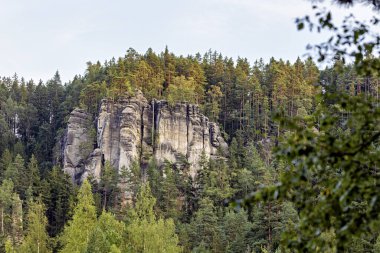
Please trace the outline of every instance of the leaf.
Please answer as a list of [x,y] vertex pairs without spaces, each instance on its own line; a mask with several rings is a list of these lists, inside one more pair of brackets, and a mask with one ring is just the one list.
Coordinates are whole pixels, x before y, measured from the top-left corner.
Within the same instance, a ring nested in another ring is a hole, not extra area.
[[304,23],[303,22],[299,22],[297,25],[297,28],[298,30],[302,30],[304,27]]

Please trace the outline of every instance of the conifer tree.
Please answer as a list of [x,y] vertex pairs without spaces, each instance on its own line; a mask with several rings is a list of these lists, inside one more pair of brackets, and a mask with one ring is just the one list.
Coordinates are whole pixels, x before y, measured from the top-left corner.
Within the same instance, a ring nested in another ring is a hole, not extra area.
[[4,177],[5,172],[7,168],[11,165],[12,161],[12,155],[9,150],[10,149],[5,149],[5,150],[2,154],[1,160],[0,163],[0,179],[2,180]]
[[171,218],[175,220],[179,217],[179,209],[178,204],[179,194],[180,194],[175,181],[174,169],[170,163],[166,163],[164,170],[165,175],[162,179],[161,197],[159,203],[160,209],[163,213],[165,218]]
[[0,189],[0,206],[1,210],[0,212],[1,218],[0,216],[1,222],[1,235],[4,236],[6,232],[6,225],[8,218],[10,215],[10,211],[12,204],[12,198],[14,186],[13,182],[10,180],[5,179],[2,183]]
[[189,225],[187,229],[187,234],[190,246],[190,248],[194,248],[201,247],[202,245],[213,252],[220,252],[217,250],[221,250],[222,245],[221,234],[220,228],[218,222],[218,218],[212,201],[208,198],[205,198],[200,201],[200,206],[198,210],[195,214],[193,219]]
[[72,185],[71,180],[61,169],[57,167],[53,167],[51,172],[48,174],[48,178],[42,181],[43,191],[42,197],[45,204],[46,204],[49,223],[48,231],[51,236],[55,236],[60,233],[63,229],[66,222],[68,221],[72,214],[72,210],[74,199],[74,189]]
[[142,172],[140,166],[140,165],[137,161],[133,161],[131,167],[127,168],[123,166],[120,171],[119,176],[118,184],[120,185],[120,189],[122,197],[126,197],[128,202],[129,201],[134,200],[136,196],[140,185],[142,180]]
[[376,241],[374,247],[374,253],[380,253],[380,234],[376,239]]
[[140,252],[152,253],[156,252],[163,253],[172,253],[181,252],[181,247],[178,246],[178,238],[175,232],[175,226],[172,219],[165,220],[161,218],[157,220],[154,213],[153,208],[157,200],[152,195],[148,182],[147,184],[142,185],[138,194],[135,206],[131,213],[130,220],[127,226],[127,236],[126,240],[127,248],[127,252],[137,253]]
[[12,243],[10,239],[7,239],[5,242],[5,248],[4,246],[5,250],[5,253],[15,253],[15,248]]
[[85,253],[87,249],[91,234],[95,226],[96,222],[96,211],[90,183],[85,179],[78,193],[78,201],[75,207],[72,219],[66,225],[60,240],[63,246],[61,253],[73,253],[71,252]]
[[38,163],[34,155],[32,155],[30,159],[29,163],[26,170],[27,174],[25,176],[28,180],[29,181],[27,185],[29,187],[31,187],[33,196],[36,197],[40,194],[41,188],[41,182],[39,170]]
[[13,162],[9,164],[5,172],[4,177],[6,179],[12,180],[14,184],[15,191],[20,194],[21,193],[23,193],[25,189],[26,189],[23,181],[25,181],[26,180],[23,174],[24,170],[24,159],[18,153],[15,158]]
[[201,195],[203,198],[208,197],[213,201],[215,205],[222,205],[223,201],[231,197],[234,193],[234,189],[231,187],[230,180],[231,179],[227,165],[222,159],[216,160],[209,159],[208,167],[206,169],[206,173],[204,170],[202,181],[204,181],[200,183],[204,184],[201,187],[202,190]]
[[95,227],[92,232],[88,245],[87,253],[96,253],[111,252],[117,250],[121,250],[123,242],[123,234],[125,230],[125,224],[121,222],[116,220],[115,216],[109,212],[103,211],[98,220]]
[[115,201],[117,192],[117,187],[118,175],[116,169],[112,167],[111,163],[108,161],[106,161],[102,171],[102,174],[100,180],[100,186],[102,193],[102,208],[106,210],[110,206],[109,201],[112,205],[113,202],[111,201]]
[[243,210],[236,212],[232,211],[228,211],[225,215],[223,219],[222,229],[224,236],[224,240],[223,244],[225,245],[225,251],[233,253],[236,252],[248,252],[248,247],[247,236],[252,226],[251,222],[248,221],[248,214]]
[[23,239],[23,211],[22,202],[18,194],[14,193],[12,197],[12,229],[10,235],[14,247],[16,247],[20,245]]
[[47,224],[47,219],[45,215],[45,207],[40,198],[37,198],[37,200],[29,205],[29,211],[27,216],[28,226],[26,236],[20,248],[20,252],[41,253],[47,253],[51,252],[49,245],[49,237],[46,230]]

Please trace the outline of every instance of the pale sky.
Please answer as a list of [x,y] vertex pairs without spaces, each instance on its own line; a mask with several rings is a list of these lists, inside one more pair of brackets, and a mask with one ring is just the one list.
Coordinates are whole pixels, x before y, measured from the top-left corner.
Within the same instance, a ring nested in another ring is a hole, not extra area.
[[[320,35],[297,31],[294,22],[295,18],[311,13],[311,2],[303,0],[133,0],[60,0],[0,0],[0,76],[11,76],[15,73],[26,78],[45,81],[53,76],[56,70],[60,72],[63,83],[70,80],[77,74],[84,74],[87,61],[100,62],[123,55],[130,46],[142,54],[150,47],[157,52],[161,52],[167,45],[172,52],[179,55],[195,54],[199,51],[202,55],[209,49],[216,50],[229,57],[246,57],[251,62],[261,57],[266,61],[271,57],[294,61],[298,56],[302,57],[306,52],[305,46],[309,43],[315,43],[321,40]],[[359,7],[354,9],[355,15],[367,17],[373,14],[367,8]],[[339,8],[337,16],[342,17],[346,10]]]

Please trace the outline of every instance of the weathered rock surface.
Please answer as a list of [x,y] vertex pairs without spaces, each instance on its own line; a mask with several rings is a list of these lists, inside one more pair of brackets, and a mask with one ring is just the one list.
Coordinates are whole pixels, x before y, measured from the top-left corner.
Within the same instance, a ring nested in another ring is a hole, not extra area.
[[91,152],[83,152],[84,143],[91,143],[88,127],[91,123],[90,116],[80,109],[75,109],[70,116],[64,150],[64,169],[66,173],[70,174],[74,181],[79,182],[89,175],[99,178],[102,164],[107,160],[120,171],[122,167],[129,168],[134,161],[140,163],[142,168],[146,167],[150,158],[155,157],[157,165],[162,165],[166,160],[181,166],[186,160],[190,165],[189,175],[194,176],[199,168],[199,163],[203,150],[207,157],[227,156],[228,147],[221,135],[217,123],[208,122],[208,118],[201,114],[197,106],[185,103],[179,103],[174,106],[169,106],[167,102],[154,100],[150,102],[139,92],[133,97],[121,99],[116,102],[103,99],[97,120],[96,148]]
[[83,168],[87,163],[88,154],[86,154],[84,146],[85,143],[88,143],[89,139],[89,132],[91,128],[91,117],[83,110],[77,108],[71,112],[68,122],[68,124],[64,146],[64,155],[63,160],[64,166],[64,170],[67,174],[71,175],[73,180],[77,181],[81,178],[84,172]]

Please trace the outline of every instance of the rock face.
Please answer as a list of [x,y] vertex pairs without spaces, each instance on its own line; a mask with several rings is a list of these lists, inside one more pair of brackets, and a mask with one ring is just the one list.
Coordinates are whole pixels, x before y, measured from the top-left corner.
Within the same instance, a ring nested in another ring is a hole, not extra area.
[[[227,157],[228,147],[221,135],[218,125],[208,121],[208,118],[201,114],[197,106],[185,103],[179,103],[174,106],[169,106],[167,102],[154,100],[150,102],[139,92],[133,97],[121,99],[116,102],[103,99],[96,124],[96,141],[91,140],[90,131],[91,125],[90,116],[78,108],[71,113],[67,128],[66,143],[64,147],[64,169],[77,184],[91,173],[96,179],[100,177],[102,164],[109,160],[113,167],[120,171],[122,167],[129,169],[133,162],[139,163],[142,168],[146,167],[150,159],[154,158],[159,166],[166,161],[174,163],[178,166],[183,166],[188,162],[190,175],[194,177],[199,167],[199,162],[203,152],[208,157]],[[90,152],[83,147],[89,147],[91,143],[96,143]]]
[[83,168],[87,163],[88,154],[84,145],[89,142],[90,137],[89,134],[91,127],[92,123],[91,118],[86,112],[80,109],[76,109],[71,112],[68,122],[68,126],[64,146],[64,158],[63,156],[64,170],[65,172],[72,176],[73,180],[79,180],[82,176],[84,172]]

